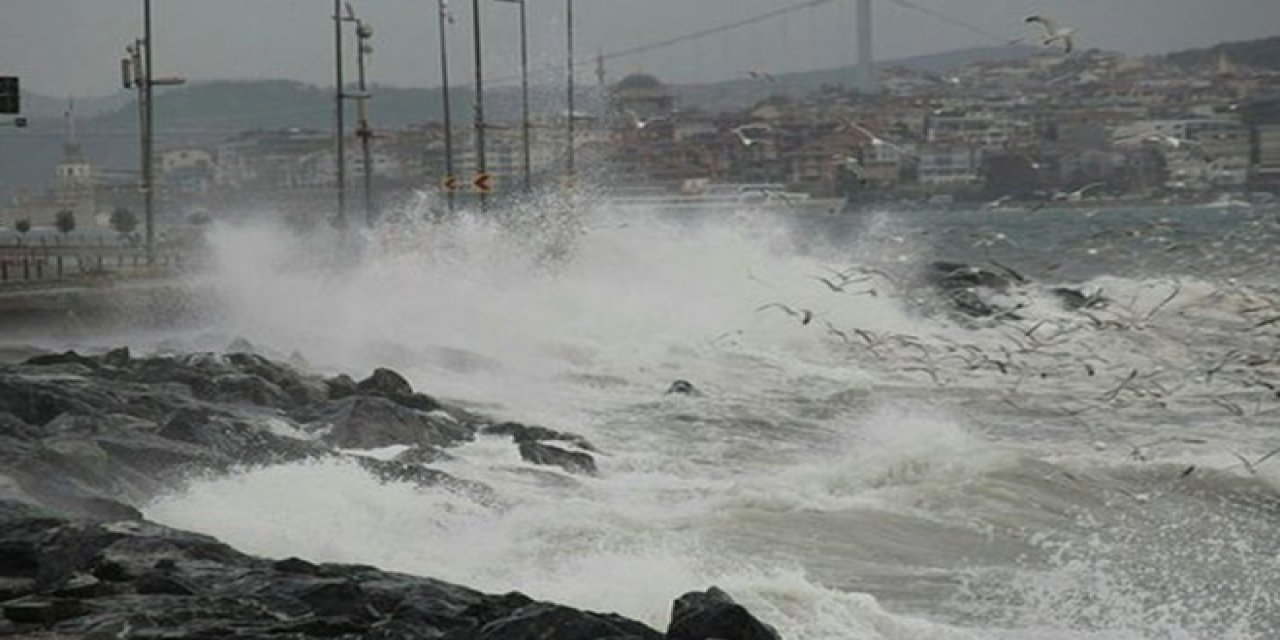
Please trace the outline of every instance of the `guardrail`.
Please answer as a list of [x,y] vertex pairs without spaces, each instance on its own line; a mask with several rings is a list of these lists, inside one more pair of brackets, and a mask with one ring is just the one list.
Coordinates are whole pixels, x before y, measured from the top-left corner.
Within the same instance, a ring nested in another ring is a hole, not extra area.
[[154,263],[148,264],[145,249],[117,244],[98,243],[94,244],[65,244],[37,246],[0,244],[0,287],[64,283],[74,281],[84,281],[104,276],[128,277],[156,275],[156,271],[171,271],[184,268],[193,262],[183,252],[171,249],[157,251]]

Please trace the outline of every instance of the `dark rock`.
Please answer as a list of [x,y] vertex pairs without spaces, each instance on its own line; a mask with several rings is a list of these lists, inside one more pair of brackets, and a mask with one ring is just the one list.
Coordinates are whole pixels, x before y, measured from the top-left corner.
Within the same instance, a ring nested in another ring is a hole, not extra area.
[[[415,391],[397,373],[381,369],[360,385],[343,376],[325,381],[250,353],[133,358],[127,350],[115,350],[97,360],[69,352],[23,365],[0,365],[0,615],[0,636],[37,632],[53,637],[220,638],[250,639],[328,637],[383,639],[501,640],[523,638],[658,640],[658,632],[618,616],[583,612],[513,594],[493,596],[436,580],[383,572],[371,567],[318,564],[295,558],[273,561],[249,557],[209,537],[165,528],[145,521],[135,507],[193,474],[225,471],[244,464],[270,464],[310,457],[345,456],[335,448],[413,447],[394,462],[350,455],[376,478],[459,493],[487,506],[500,504],[491,488],[424,466],[448,455],[439,449],[471,440],[484,419]],[[544,444],[558,440],[590,448],[582,437],[511,423],[494,428],[518,441],[524,458],[579,473],[595,473],[593,456]],[[304,425],[296,438],[271,420]],[[549,470],[539,472],[574,480]]]
[[705,592],[691,592],[682,596],[674,602],[672,617],[666,636],[669,640],[779,640],[779,636],[773,628],[759,621],[743,607],[735,602],[728,594],[716,587],[712,587]]
[[160,436],[169,439],[198,444],[209,444],[206,433],[213,418],[212,410],[205,408],[182,408],[171,416],[159,432]]
[[72,350],[59,354],[45,354],[32,357],[26,360],[25,364],[31,366],[37,366],[41,367],[48,366],[70,364],[79,365],[92,370],[98,369],[101,364],[89,357],[81,355]]
[[133,581],[135,593],[146,595],[192,596],[199,593],[199,587],[193,582],[180,576],[173,575],[160,571],[152,571],[143,574]]
[[324,384],[326,388],[328,398],[335,400],[351,396],[356,395],[360,392],[356,382],[349,376],[345,374],[342,374],[325,380]]
[[482,428],[482,433],[489,435],[503,435],[510,436],[517,444],[527,442],[561,441],[567,442],[584,450],[594,452],[599,452],[596,448],[582,436],[558,431],[539,426],[530,426],[515,422],[504,422],[499,424],[489,425]]
[[426,412],[434,411],[441,408],[441,404],[435,399],[425,394],[414,391],[409,383],[398,373],[389,369],[381,368],[375,370],[370,377],[357,383],[356,392],[364,395],[381,397],[389,399],[403,406]]
[[291,557],[273,563],[272,567],[277,571],[284,573],[291,573],[309,575],[316,575],[318,567],[311,563],[295,557]]
[[671,383],[666,392],[668,394],[673,394],[695,396],[701,396],[702,394],[691,382],[681,379],[677,379]]
[[952,289],[970,287],[984,287],[1000,292],[1008,291],[1012,283],[1010,278],[986,269],[962,263],[935,261],[930,265],[931,270],[927,277],[930,282],[945,289]]
[[438,448],[434,447],[413,446],[397,455],[394,460],[397,462],[422,465],[453,460],[454,456]]
[[35,580],[31,578],[5,577],[0,576],[0,602],[8,601],[21,597],[33,594],[37,588]]
[[376,395],[393,399],[411,395],[415,392],[409,382],[398,373],[389,369],[378,368],[367,378],[359,382],[357,387],[360,392],[371,395]]
[[586,613],[565,607],[546,603],[536,602],[522,607],[497,620],[484,624],[477,636],[477,640],[526,640],[532,638],[554,638],[558,640],[662,640],[662,634],[640,623],[612,614]]
[[108,351],[102,358],[102,363],[109,367],[122,368],[129,366],[131,359],[131,351],[126,347],[121,347]]
[[1101,291],[1092,295],[1087,295],[1081,290],[1068,287],[1054,287],[1049,291],[1058,298],[1066,310],[1081,310],[1099,308],[1104,308],[1108,305],[1109,301],[1101,296]]
[[569,472],[594,475],[598,472],[594,459],[589,453],[568,451],[560,448],[532,441],[524,441],[519,444],[519,451],[523,459],[534,464],[558,466]]
[[5,618],[15,623],[24,624],[52,625],[60,621],[81,616],[86,612],[85,608],[79,600],[58,598],[47,598],[36,596],[29,596],[5,602],[1,606]]
[[366,470],[384,482],[400,482],[413,484],[420,487],[442,487],[454,492],[468,497],[480,504],[489,505],[496,504],[497,500],[492,488],[478,482],[463,480],[444,472],[416,464],[412,464],[395,461],[386,461],[360,456],[351,457]]
[[92,387],[88,381],[78,376],[32,379],[16,375],[0,375],[0,412],[6,412],[29,424],[43,426],[64,413],[88,415],[104,412],[115,412],[121,407],[117,399],[101,390]]
[[336,447],[360,449],[380,448],[393,445],[450,446],[474,439],[474,428],[461,424],[449,416],[430,414],[406,407],[386,398],[367,396],[354,396],[330,402],[296,416],[300,422],[306,423],[307,429],[319,435],[321,441]]
[[323,382],[300,374],[297,370],[289,366],[273,362],[261,356],[244,353],[234,353],[226,356],[227,360],[242,371],[268,381],[283,391],[287,396],[291,406],[301,406],[323,402],[330,396],[329,390]]
[[236,354],[254,354],[258,351],[251,342],[242,337],[235,337],[225,350],[227,353]]
[[100,579],[91,574],[83,573],[78,573],[73,575],[52,591],[53,595],[60,597],[73,598],[89,598],[104,595],[109,591]]
[[212,378],[213,391],[205,396],[208,399],[223,402],[247,404],[277,408],[289,408],[293,403],[280,387],[261,377],[251,374],[237,373],[220,375]]
[[219,454],[219,459],[211,464],[211,468],[220,469],[236,464],[263,464],[280,463],[323,456],[327,454],[326,448],[321,444],[305,440],[281,436],[228,415],[207,409],[182,409],[174,414],[158,432],[160,436],[169,439],[199,445]]

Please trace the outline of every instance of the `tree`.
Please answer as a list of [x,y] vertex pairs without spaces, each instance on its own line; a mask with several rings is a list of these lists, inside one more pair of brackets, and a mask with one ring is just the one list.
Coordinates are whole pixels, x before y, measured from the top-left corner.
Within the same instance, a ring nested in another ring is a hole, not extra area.
[[74,211],[64,209],[57,213],[55,219],[55,226],[64,236],[72,231],[76,228],[76,221]]
[[122,236],[128,235],[136,229],[138,222],[137,216],[130,210],[122,207],[118,207],[111,212],[110,221],[110,225],[116,232]]
[[25,235],[31,230],[32,226],[29,218],[20,218],[15,221],[14,226],[15,230],[21,235],[22,243],[25,244]]

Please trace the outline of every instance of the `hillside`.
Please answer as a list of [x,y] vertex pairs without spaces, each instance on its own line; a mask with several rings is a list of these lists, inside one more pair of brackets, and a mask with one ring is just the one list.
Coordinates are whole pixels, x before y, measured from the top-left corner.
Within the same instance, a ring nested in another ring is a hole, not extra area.
[[1216,64],[1220,55],[1224,53],[1231,62],[1258,69],[1280,71],[1280,36],[1261,39],[1220,44],[1210,48],[1190,50],[1168,54],[1167,59],[1174,64],[1187,69],[1199,68]]
[[[157,93],[157,126],[181,136],[229,135],[244,130],[294,127],[323,129],[332,125],[332,89],[286,80],[201,82]],[[729,109],[749,105],[773,94],[804,95],[824,85],[846,85],[855,72],[852,65],[828,69],[776,75],[776,85],[742,79],[700,84],[679,85],[675,88],[684,106],[711,109]],[[374,86],[370,109],[377,126],[397,128],[442,118],[439,88],[424,89]],[[77,101],[77,113],[85,130],[119,130],[136,128],[137,110],[128,92],[93,101],[92,108]],[[881,67],[902,66],[923,71],[941,71],[977,60],[1007,59],[1025,56],[1028,50],[1017,46],[973,49],[883,62]],[[517,118],[520,97],[515,86],[497,86],[486,93],[487,112],[495,121]],[[65,100],[28,95],[29,115],[34,120],[60,118],[65,108]],[[533,87],[535,113],[552,113],[562,111],[561,90],[553,87]],[[456,121],[469,122],[472,112],[470,86],[458,86],[451,97]],[[582,103],[589,104],[596,90],[593,83],[583,83]]]
[[[825,86],[849,85],[856,72],[856,66],[848,65],[833,68],[775,75],[773,83],[745,78],[713,83],[684,85],[678,86],[677,91],[682,107],[697,107],[713,111],[734,109],[754,104],[773,95],[804,96]],[[904,67],[919,72],[940,73],[978,61],[999,61],[1025,58],[1036,49],[1024,46],[1007,46],[1003,47],[983,47],[879,62],[878,68]]]

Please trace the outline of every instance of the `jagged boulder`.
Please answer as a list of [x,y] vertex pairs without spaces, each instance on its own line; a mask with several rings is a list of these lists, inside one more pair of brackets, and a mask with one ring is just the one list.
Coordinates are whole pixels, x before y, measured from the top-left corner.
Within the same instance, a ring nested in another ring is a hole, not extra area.
[[524,441],[519,443],[519,452],[523,459],[534,464],[553,466],[557,466],[571,473],[594,475],[598,473],[594,458],[589,453],[571,451],[533,441]]
[[642,624],[614,614],[604,614],[588,613],[544,602],[532,602],[483,625],[476,636],[477,640],[526,640],[530,638],[554,638],[558,640],[662,640],[662,634]]
[[121,408],[118,398],[92,386],[84,377],[74,375],[28,376],[17,374],[0,374],[0,412],[9,413],[26,423],[34,425],[44,425],[61,415],[68,413],[87,415],[101,411],[114,412]]
[[545,427],[525,425],[517,422],[505,422],[482,427],[481,432],[487,435],[505,435],[511,437],[515,443],[557,441],[566,442],[581,449],[594,452],[598,451],[591,443],[581,436],[569,433],[556,431]]
[[324,637],[473,640],[509,640],[535,638],[661,640],[661,633],[617,615],[586,612],[530,599],[520,594],[489,595],[443,581],[386,572],[364,566],[316,564],[298,558],[270,561],[242,554],[213,539],[144,522],[102,524],[62,519],[19,504],[0,500],[0,578],[10,597],[0,609],[0,635],[15,636],[39,633],[54,637],[153,637],[268,639]]
[[682,596],[674,602],[672,616],[666,636],[667,640],[781,640],[775,629],[757,619],[722,590],[714,586],[703,592],[691,592]]
[[378,368],[367,378],[357,383],[357,388],[360,392],[370,395],[377,395],[391,399],[412,395],[414,391],[409,382],[397,372],[384,368]]
[[474,439],[475,429],[442,412],[429,413],[403,406],[387,398],[376,396],[352,396],[329,402],[295,416],[323,442],[340,448],[367,449],[394,445],[441,446],[452,446]]

